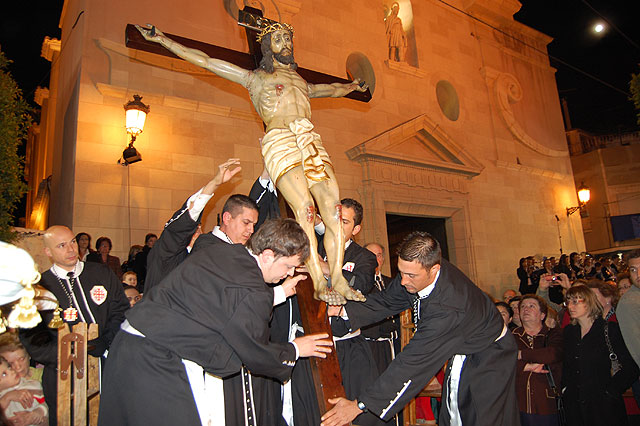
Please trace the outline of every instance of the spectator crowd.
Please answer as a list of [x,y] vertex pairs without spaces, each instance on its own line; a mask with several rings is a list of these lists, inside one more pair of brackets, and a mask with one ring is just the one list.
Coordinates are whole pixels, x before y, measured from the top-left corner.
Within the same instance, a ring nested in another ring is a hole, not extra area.
[[639,415],[640,385],[638,381],[640,358],[639,312],[640,306],[636,294],[640,292],[640,250],[633,250],[622,256],[603,255],[596,259],[588,253],[563,255],[558,259],[545,256],[539,266],[533,256],[521,258],[516,273],[519,283],[518,291],[510,288],[503,293],[503,300],[495,302],[507,326],[511,329],[519,348],[518,355],[516,389],[522,425],[617,425],[638,424]]

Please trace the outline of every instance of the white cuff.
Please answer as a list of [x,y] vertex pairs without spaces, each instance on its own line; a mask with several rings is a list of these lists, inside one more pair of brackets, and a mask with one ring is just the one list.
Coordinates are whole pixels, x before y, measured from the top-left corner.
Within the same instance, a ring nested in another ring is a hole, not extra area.
[[203,187],[198,192],[194,194],[189,198],[187,202],[187,206],[189,210],[189,214],[193,221],[197,221],[198,218],[213,195],[206,194],[202,194]]
[[282,285],[279,285],[273,288],[274,296],[273,306],[276,306],[286,301],[286,296],[285,291]]
[[299,358],[299,350],[297,344],[293,341],[289,342],[294,346],[296,355],[296,360],[300,359]]
[[322,222],[317,225],[314,226],[315,232],[319,234],[320,235],[324,235],[324,234],[326,230],[325,224]]

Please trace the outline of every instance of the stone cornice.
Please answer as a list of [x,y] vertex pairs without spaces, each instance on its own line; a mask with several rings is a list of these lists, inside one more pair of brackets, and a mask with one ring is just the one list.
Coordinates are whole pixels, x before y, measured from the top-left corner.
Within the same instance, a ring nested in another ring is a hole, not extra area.
[[41,51],[41,56],[51,62],[52,62],[55,54],[60,53],[61,47],[61,41],[57,39],[51,38],[46,36],[42,44]]
[[145,102],[152,105],[181,109],[248,121],[262,124],[262,121],[255,111],[249,112],[236,109],[231,107],[196,101],[190,99],[164,95],[155,93],[148,93],[123,87],[99,83],[96,86],[101,95],[111,97],[125,99],[129,99],[135,94],[141,95],[145,98]]

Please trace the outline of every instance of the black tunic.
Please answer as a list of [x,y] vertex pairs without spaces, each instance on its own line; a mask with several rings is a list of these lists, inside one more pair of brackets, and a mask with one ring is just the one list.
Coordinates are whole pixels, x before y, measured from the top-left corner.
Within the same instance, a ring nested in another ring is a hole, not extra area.
[[638,377],[639,372],[638,367],[628,352],[617,322],[608,322],[610,342],[623,368],[611,378],[609,354],[604,335],[604,319],[598,318],[585,336],[581,338],[581,330],[579,325],[568,325],[564,330],[564,358],[562,380],[564,391],[563,398],[567,415],[567,424],[588,426],[605,425],[615,426],[628,424],[624,403],[622,395]]
[[[281,414],[282,410],[280,386],[279,382],[270,377],[250,373],[252,382],[251,386],[258,424],[267,424],[275,426],[286,424]],[[241,372],[224,378],[225,410],[226,426],[237,425],[244,423],[244,415],[245,407],[243,399],[243,378]],[[195,253],[214,245],[232,245],[224,241],[212,233],[199,235],[191,252]],[[270,340],[279,343],[287,343],[288,339],[276,340]]]
[[282,381],[289,379],[295,360],[294,345],[270,343],[268,325],[273,303],[273,290],[266,285],[256,261],[242,245],[214,244],[191,255],[172,272],[126,315],[131,325],[146,337],[139,337],[122,332],[112,346],[110,356],[115,360],[107,364],[101,399],[100,425],[143,424],[201,424],[191,393],[175,401],[167,398],[168,386],[172,395],[186,391],[190,387],[181,360],[185,359],[195,362],[207,372],[223,378],[238,373],[243,364],[253,373],[276,378]]
[[148,254],[146,261],[146,278],[144,281],[144,288],[145,294],[161,281],[187,257],[187,247],[200,222],[202,214],[202,212],[195,222],[189,213],[186,201],[181,208],[174,213],[170,220],[166,223],[162,233]]
[[[519,416],[515,392],[515,368],[517,348],[511,332],[499,339],[504,326],[501,316],[488,296],[479,289],[457,268],[444,259],[441,263],[440,275],[431,294],[420,303],[420,317],[416,333],[409,343],[374,384],[358,395],[358,400],[363,402],[369,410],[387,420],[409,403],[427,384],[448,359],[457,354],[467,355],[460,377],[458,402],[463,424],[482,426],[519,426]],[[370,324],[411,307],[414,295],[409,294],[401,284],[401,279],[398,274],[384,292],[369,295],[365,303],[348,302],[346,309],[353,329]],[[446,426],[450,424],[447,401],[443,394],[443,403],[440,415],[440,424]],[[445,384],[450,374],[448,370],[445,379]]]
[[[109,348],[124,319],[124,313],[130,306],[122,287],[121,283],[109,267],[99,263],[89,262],[83,264],[83,268],[74,286],[74,294],[88,323],[93,322],[86,312],[90,310],[98,326],[99,337],[88,343],[96,348],[87,352],[91,355],[100,356]],[[20,329],[20,339],[34,361],[44,364],[42,384],[45,398],[50,409],[49,414],[50,424],[56,424],[57,382],[57,331],[47,327],[53,313],[43,313],[43,321],[34,329]],[[39,284],[54,294],[63,310],[70,307],[69,299],[60,282],[50,269],[43,273]],[[91,291],[96,286],[103,286],[107,292],[106,298],[100,305],[91,298]],[[80,315],[76,321],[69,322],[65,321],[71,327],[81,321]],[[68,281],[63,279],[63,284]],[[86,298],[87,304],[83,303]]]
[[[369,344],[361,333],[360,335],[343,340],[336,340],[335,345],[342,376],[342,381],[347,398],[353,399],[371,385],[379,375],[379,371]],[[343,276],[348,282],[353,283],[353,288],[359,290],[365,295],[369,295],[375,289],[374,278],[377,261],[373,253],[352,241],[344,252]],[[382,421],[371,413],[365,413],[358,416],[353,422],[358,425],[367,426],[384,425]],[[332,336],[340,337],[346,334],[346,327],[342,318],[332,318]],[[324,254],[324,247],[321,245],[321,254]]]
[[[362,334],[368,342],[380,375],[384,372],[393,359],[392,355],[400,352],[400,319],[398,314],[371,325],[363,327],[361,330]],[[382,288],[378,289],[376,285],[373,289],[372,293],[380,292],[390,284],[391,278],[381,274],[382,282]],[[393,344],[394,352],[390,351]]]

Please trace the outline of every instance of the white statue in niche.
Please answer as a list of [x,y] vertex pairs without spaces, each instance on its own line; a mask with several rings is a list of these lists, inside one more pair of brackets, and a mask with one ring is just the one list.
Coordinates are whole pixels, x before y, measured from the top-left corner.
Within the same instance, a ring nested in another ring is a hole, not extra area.
[[385,27],[388,44],[388,59],[397,62],[405,62],[405,56],[408,44],[406,34],[403,28],[402,20],[398,17],[399,7],[398,2],[394,2],[389,13],[385,19]]

